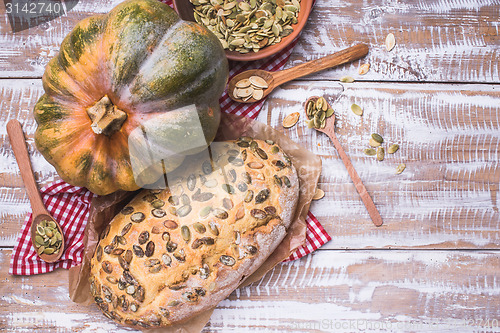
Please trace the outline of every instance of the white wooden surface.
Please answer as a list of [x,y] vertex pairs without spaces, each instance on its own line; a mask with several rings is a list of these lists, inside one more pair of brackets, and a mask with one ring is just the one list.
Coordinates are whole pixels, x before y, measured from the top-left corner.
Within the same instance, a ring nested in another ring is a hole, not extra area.
[[[319,186],[327,193],[324,199],[313,203],[311,209],[333,237],[332,241],[314,254],[295,262],[279,265],[258,282],[236,291],[217,308],[204,331],[269,332],[358,332],[500,332],[500,198],[500,69],[500,0],[351,0],[318,0],[288,66],[314,59],[358,42],[369,43],[371,52],[365,59],[291,83],[273,92],[259,116],[259,120],[271,124],[323,158],[323,171]],[[63,270],[40,276],[18,277],[8,276],[8,265],[13,245],[29,205],[5,131],[5,123],[14,117],[20,120],[27,135],[32,160],[40,185],[47,184],[58,176],[34,148],[32,138],[36,126],[30,111],[42,91],[40,78],[46,64],[56,53],[62,40],[77,21],[94,13],[105,13],[120,1],[81,1],[70,13],[47,24],[12,35],[3,8],[0,4],[0,185],[0,332],[129,332],[102,316],[95,306],[83,307],[70,301],[67,294],[67,272]],[[381,212],[385,225],[379,229],[373,226],[333,147],[325,136],[307,129],[302,121],[287,131],[280,126],[282,118],[292,112],[301,111],[302,104],[310,95],[324,95],[334,107],[337,118],[337,134]],[[380,163],[362,153],[371,132],[379,132],[387,141],[400,143],[400,151]],[[388,53],[383,44],[389,31],[396,35],[396,48]],[[348,110],[352,102],[361,105],[366,113],[361,119]],[[371,63],[371,69],[364,77],[357,74],[358,65],[365,62]],[[348,74],[356,78],[354,84],[340,84],[337,79]],[[405,172],[397,177],[393,170],[401,162],[408,164]]]

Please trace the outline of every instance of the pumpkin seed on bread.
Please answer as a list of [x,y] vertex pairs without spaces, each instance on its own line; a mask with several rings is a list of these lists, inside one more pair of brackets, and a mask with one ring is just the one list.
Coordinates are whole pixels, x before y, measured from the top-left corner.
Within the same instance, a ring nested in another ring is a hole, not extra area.
[[294,215],[299,189],[297,173],[288,156],[272,141],[255,140],[249,137],[243,137],[235,141],[212,143],[210,153],[204,152],[187,159],[181,167],[167,176],[168,184],[167,189],[153,189],[143,190],[115,217],[104,231],[91,262],[90,280],[92,297],[105,315],[122,324],[138,328],[167,326],[185,321],[214,306],[229,295],[242,281],[259,267],[282,241]]

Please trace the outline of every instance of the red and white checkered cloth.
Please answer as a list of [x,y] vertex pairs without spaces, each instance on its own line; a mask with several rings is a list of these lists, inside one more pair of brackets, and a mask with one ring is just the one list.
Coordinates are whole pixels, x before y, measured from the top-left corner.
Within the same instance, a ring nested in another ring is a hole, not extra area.
[[[81,263],[84,249],[83,239],[84,231],[89,215],[90,203],[94,194],[84,188],[75,187],[62,181],[58,181],[41,188],[42,198],[48,210],[60,224],[65,235],[66,249],[60,260],[55,263],[47,263],[39,259],[31,244],[30,233],[31,221],[31,214],[28,214],[12,254],[9,273],[15,275],[30,275],[50,272],[59,267],[68,269]],[[250,62],[230,62],[230,79],[235,75],[245,70],[252,69],[262,69],[270,71],[282,70],[297,42],[297,39],[276,55],[261,60]],[[306,244],[297,249],[286,261],[298,259],[316,250],[330,240],[331,238],[311,212],[308,212],[307,220]],[[223,112],[249,117],[255,120],[265,100],[250,104],[238,103],[231,100],[225,91],[220,100],[220,104]],[[166,4],[171,5],[171,1],[165,0]]]

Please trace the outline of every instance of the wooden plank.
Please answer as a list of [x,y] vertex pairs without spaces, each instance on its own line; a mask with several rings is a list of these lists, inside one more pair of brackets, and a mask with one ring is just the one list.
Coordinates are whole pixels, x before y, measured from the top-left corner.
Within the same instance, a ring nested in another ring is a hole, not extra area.
[[[342,84],[321,81],[293,83],[275,91],[257,119],[268,123],[321,157],[324,164],[319,186],[326,192],[325,198],[312,204],[311,209],[334,239],[326,248],[364,248],[368,247],[427,248],[500,248],[500,222],[498,189],[500,180],[500,92],[492,85],[440,85],[364,83]],[[307,98],[315,95],[324,95],[336,111],[338,137],[371,195],[384,220],[384,227],[374,227],[342,163],[327,136],[307,128],[302,117],[294,128],[286,130],[280,124],[287,114],[301,110]],[[381,162],[363,153],[371,133],[380,133],[388,143],[398,143],[401,149],[393,155],[386,154],[386,159]],[[349,110],[353,102],[364,108],[364,114],[361,118]],[[402,175],[395,175],[395,167],[403,161],[408,166]]]
[[[500,2],[496,0],[475,1],[459,0],[393,1],[389,0],[347,1],[324,0],[317,3],[287,66],[291,66],[329,54],[359,42],[367,43],[370,47],[370,54],[362,60],[314,76],[315,79],[338,79],[346,74],[361,80],[457,82],[500,82],[500,65],[499,61],[500,39],[498,19]],[[385,40],[388,33],[394,33],[397,46],[390,52],[386,51]],[[363,63],[371,63],[371,68],[367,75],[357,75],[358,66]]]
[[[365,76],[356,75],[360,61],[313,77],[324,79],[336,79],[347,74],[363,80],[462,82],[500,82],[500,66],[498,61],[500,44],[498,19],[500,2],[496,0],[470,1],[434,0],[422,1],[414,0],[402,2],[389,0],[347,1],[318,0],[288,66],[315,59],[359,42],[367,43],[371,50],[369,56],[362,61],[371,63],[371,71]],[[37,27],[13,34],[6,16],[0,22],[0,77],[40,77],[48,61],[58,52],[59,46],[64,37],[79,20],[96,13],[106,13],[121,0],[110,0],[100,1],[82,0],[67,15]],[[393,33],[396,37],[396,48],[391,52],[386,52],[384,44],[387,33]],[[0,13],[4,13],[4,8],[0,6]]]
[[[320,186],[326,193],[326,198],[312,204],[312,210],[335,239],[326,246],[330,248],[365,248],[369,247],[426,248],[500,248],[500,225],[498,188],[500,179],[499,157],[500,133],[500,92],[492,85],[463,85],[375,84],[358,82],[344,85],[323,81],[292,83],[273,93],[258,119],[270,124],[323,158],[324,163]],[[36,127],[30,111],[42,91],[40,80],[0,80],[1,107],[5,112],[0,115],[0,163],[2,167],[0,174],[0,214],[2,226],[0,233],[0,246],[13,246],[25,214],[30,209],[5,131],[5,123],[12,118],[20,119],[27,133],[33,163],[41,186],[57,177],[53,169],[34,148],[32,137]],[[325,94],[336,110],[338,136],[379,208],[386,224],[381,228],[374,228],[340,160],[326,136],[311,131],[305,127],[302,120],[294,128],[285,131],[280,125],[284,115],[301,110],[302,104],[309,96]],[[371,132],[378,132],[391,142],[399,142],[401,150],[381,163],[362,154]],[[348,108],[354,102],[362,106],[366,112],[362,118],[357,117]],[[407,164],[407,170],[400,176],[394,174],[395,167],[402,161]]]
[[[431,328],[440,332],[471,332],[479,329],[500,332],[500,289],[498,283],[500,276],[500,252],[412,251],[387,251],[320,251],[295,262],[278,265],[261,280],[247,287],[236,290],[225,300],[220,303],[207,326],[206,331],[270,332],[274,330],[282,332],[324,331],[349,332],[378,327],[382,331],[400,332],[404,331],[429,332]],[[67,287],[67,272],[63,270],[48,274],[28,277],[16,277],[6,274],[11,250],[2,249],[0,253],[0,272],[2,295],[0,302],[0,325],[12,332],[29,332],[35,329],[39,332],[60,332],[69,330],[73,332],[128,332],[133,330],[120,328],[100,313],[96,306],[82,306],[69,301]]]

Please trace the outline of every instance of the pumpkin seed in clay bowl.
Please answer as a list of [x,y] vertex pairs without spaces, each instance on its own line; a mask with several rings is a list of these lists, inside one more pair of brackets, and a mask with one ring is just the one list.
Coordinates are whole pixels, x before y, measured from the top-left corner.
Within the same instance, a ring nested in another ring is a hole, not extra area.
[[306,23],[313,4],[313,0],[248,0],[244,1],[236,0],[173,0],[174,8],[183,20],[194,21],[206,26],[218,37],[225,50],[226,55],[228,59],[238,61],[249,61],[261,59],[271,56],[282,50],[292,42],[300,33]]

